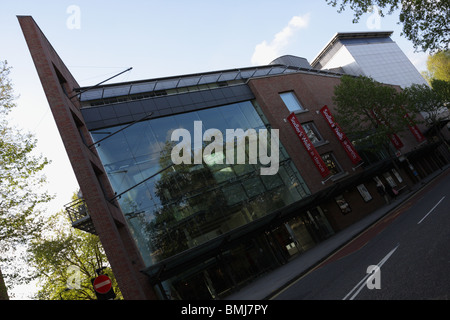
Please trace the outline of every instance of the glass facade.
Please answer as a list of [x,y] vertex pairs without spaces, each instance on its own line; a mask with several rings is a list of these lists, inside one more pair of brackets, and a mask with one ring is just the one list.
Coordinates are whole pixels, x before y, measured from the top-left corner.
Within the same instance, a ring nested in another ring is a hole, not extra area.
[[[226,157],[220,152],[213,153],[211,158],[201,164],[186,164],[174,165],[171,160],[171,151],[176,142],[171,142],[171,134],[176,129],[187,129],[194,138],[194,121],[202,121],[203,132],[209,129],[217,129],[224,133],[229,129],[270,129],[267,121],[257,105],[249,101],[138,122],[130,126],[119,126],[97,130],[91,132],[94,142],[103,139],[96,147],[122,210],[126,218],[146,265],[151,266],[176,254],[195,247],[305,197],[311,193],[280,143],[280,163],[278,173],[274,175],[260,175],[260,164],[227,164],[217,160]],[[204,149],[210,142],[203,142]],[[270,135],[267,140],[270,145]]]

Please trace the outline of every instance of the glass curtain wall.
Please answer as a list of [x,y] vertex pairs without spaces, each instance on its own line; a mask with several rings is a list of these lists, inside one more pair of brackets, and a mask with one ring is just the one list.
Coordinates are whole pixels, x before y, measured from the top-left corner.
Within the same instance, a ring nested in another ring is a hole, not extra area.
[[[120,205],[146,264],[150,266],[183,251],[194,247],[243,225],[251,222],[277,209],[297,201],[311,193],[280,143],[280,166],[277,174],[264,176],[260,174],[260,164],[248,164],[248,144],[246,148],[246,164],[227,164],[217,160],[226,157],[219,151],[212,154],[212,159],[201,164],[187,164],[173,165],[171,158],[171,151],[176,142],[171,141],[172,132],[176,129],[187,129],[191,134],[193,147],[195,121],[202,121],[203,134],[207,129],[217,129],[225,135],[226,129],[267,129],[268,125],[263,116],[256,104],[249,101],[139,122],[127,127],[119,126],[90,132],[95,142],[108,136],[96,146]],[[212,142],[203,142],[203,148]],[[267,143],[270,147],[270,133]]]

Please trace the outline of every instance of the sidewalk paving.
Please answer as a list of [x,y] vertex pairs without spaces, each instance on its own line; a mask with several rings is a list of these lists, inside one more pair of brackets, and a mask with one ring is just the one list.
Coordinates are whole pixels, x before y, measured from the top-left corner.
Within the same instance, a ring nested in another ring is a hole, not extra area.
[[239,290],[224,298],[226,300],[261,300],[268,299],[294,281],[303,275],[323,261],[329,256],[361,233],[390,212],[394,210],[422,189],[429,183],[442,174],[447,173],[450,166],[450,164],[430,175],[412,187],[408,193],[400,194],[397,199],[386,205],[378,209],[364,218],[343,230],[337,233],[330,238],[318,244],[298,257],[290,261],[284,265],[266,274]]

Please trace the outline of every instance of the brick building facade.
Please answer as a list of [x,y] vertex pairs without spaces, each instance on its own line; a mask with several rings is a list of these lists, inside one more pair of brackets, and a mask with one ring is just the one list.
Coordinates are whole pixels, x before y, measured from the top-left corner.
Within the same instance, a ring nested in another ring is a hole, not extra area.
[[[282,58],[270,65],[81,88],[31,17],[20,16],[19,21],[89,213],[88,217],[103,245],[125,299],[220,299],[249,281],[283,264],[365,216],[386,201],[377,193],[376,182],[407,192],[407,187],[448,161],[431,143],[424,148],[415,142],[413,135],[402,137],[405,146],[401,153],[408,158],[397,160],[396,166],[387,157],[371,164],[363,159],[358,163],[353,162],[321,113],[325,105],[333,112],[333,92],[342,74],[312,69],[303,58],[287,60],[301,62],[300,66],[284,65]],[[202,129],[232,129],[279,130],[279,170],[275,175],[263,176],[259,174],[262,164],[223,163],[224,154],[217,152],[201,164],[177,165],[170,162],[171,134],[181,128],[192,134],[196,134],[196,124],[201,123]],[[330,171],[329,175],[322,177],[287,119],[293,114],[307,132],[317,153]]]

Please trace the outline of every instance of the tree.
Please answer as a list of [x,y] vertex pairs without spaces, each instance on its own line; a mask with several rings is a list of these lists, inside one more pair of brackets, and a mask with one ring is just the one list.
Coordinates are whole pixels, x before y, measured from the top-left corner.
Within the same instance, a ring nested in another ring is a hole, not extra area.
[[[20,272],[11,268],[4,269],[8,265],[13,265],[14,255],[10,253],[16,248],[26,244],[33,237],[40,232],[42,225],[42,219],[40,215],[40,205],[47,202],[52,198],[46,191],[42,191],[46,181],[42,171],[49,161],[41,156],[34,154],[37,142],[31,134],[25,134],[9,125],[7,117],[11,110],[16,106],[14,102],[15,97],[9,75],[11,70],[6,61],[0,62],[0,265],[3,269],[3,276],[0,275],[0,288],[5,288],[3,277],[11,281],[17,277]],[[0,290],[0,296],[7,297],[6,289]]]
[[433,79],[431,83],[432,88],[440,98],[443,105],[449,108],[450,104],[450,81],[448,81]]
[[335,8],[340,2],[339,12],[342,12],[348,5],[354,12],[354,23],[358,22],[361,16],[376,6],[379,10],[379,15],[391,14],[399,10],[399,23],[403,24],[403,30],[402,35],[405,35],[407,39],[413,42],[415,49],[421,48],[424,51],[430,50],[432,52],[448,49],[450,41],[450,2],[446,0],[346,0],[325,0]]
[[1,270],[0,271],[0,300],[7,300],[9,299],[6,286],[2,275]]
[[[44,234],[39,238],[34,239],[29,247],[29,264],[35,271],[34,277],[41,283],[41,288],[35,298],[42,300],[94,300],[96,297],[91,280],[97,276],[96,270],[109,266],[107,258],[98,236],[72,228],[65,211],[61,211],[49,218],[45,229],[51,231]],[[122,298],[115,278],[108,267],[106,274],[111,278],[113,287],[118,299]],[[79,199],[74,194],[73,200]]]
[[404,114],[409,111],[403,107],[404,103],[404,98],[402,93],[393,86],[384,85],[370,78],[362,76],[356,77],[345,75],[341,79],[341,83],[335,87],[334,95],[333,99],[336,104],[336,119],[348,135],[354,142],[355,146],[360,150],[365,150],[373,153],[377,153],[381,151],[387,151],[389,155],[393,156],[389,145],[395,134],[399,134],[405,130],[408,124]]
[[443,116],[448,116],[447,104],[449,100],[448,91],[449,93],[450,83],[442,80],[432,80],[433,88],[425,84],[420,85],[418,84],[414,84],[409,87],[404,89],[404,95],[405,95],[407,104],[417,112],[421,112],[426,113],[426,119],[438,138],[447,145],[440,132],[441,128],[439,124]]
[[433,80],[439,80],[443,81],[450,82],[450,50],[444,50],[436,53],[427,57],[427,71],[423,72],[423,75],[430,85]]

